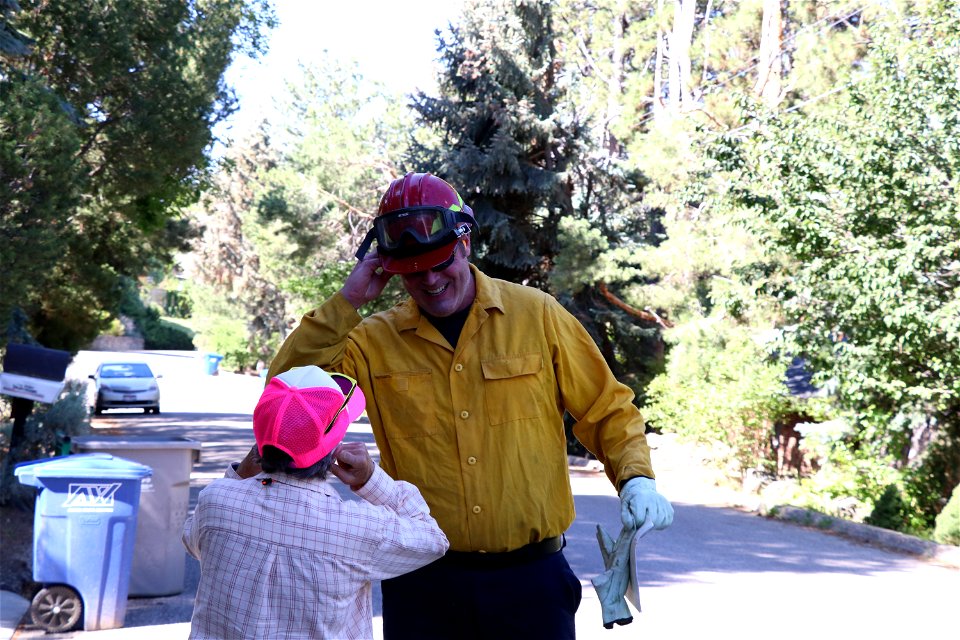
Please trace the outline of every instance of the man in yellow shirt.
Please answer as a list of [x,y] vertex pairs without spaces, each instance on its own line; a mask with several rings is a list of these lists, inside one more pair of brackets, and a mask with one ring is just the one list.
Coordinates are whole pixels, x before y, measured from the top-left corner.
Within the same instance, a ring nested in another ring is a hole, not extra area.
[[[574,620],[582,589],[562,553],[563,535],[575,517],[568,471],[563,415],[567,410],[577,422],[573,433],[604,465],[607,476],[620,492],[624,527],[635,528],[650,520],[659,529],[670,525],[674,510],[656,490],[643,418],[632,402],[634,393],[615,379],[588,333],[554,298],[538,290],[490,278],[469,263],[471,230],[477,225],[471,210],[448,183],[430,174],[412,173],[393,181],[382,198],[374,225],[357,254],[360,259],[339,292],[304,317],[270,364],[270,376],[296,366],[311,364],[355,378],[368,399],[367,411],[381,455],[381,466],[392,478],[416,484],[451,544],[445,557],[415,572],[382,583],[384,638],[574,638]],[[356,310],[379,296],[392,276],[399,275],[410,298],[394,308],[363,319]]]

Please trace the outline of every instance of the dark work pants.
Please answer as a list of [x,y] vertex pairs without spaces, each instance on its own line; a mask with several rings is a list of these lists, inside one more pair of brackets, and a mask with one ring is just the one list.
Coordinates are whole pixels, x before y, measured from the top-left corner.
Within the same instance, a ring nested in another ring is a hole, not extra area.
[[575,638],[575,615],[581,600],[581,585],[561,551],[521,564],[499,568],[480,568],[466,567],[441,559],[416,571],[382,582],[384,640],[525,639],[562,640]]

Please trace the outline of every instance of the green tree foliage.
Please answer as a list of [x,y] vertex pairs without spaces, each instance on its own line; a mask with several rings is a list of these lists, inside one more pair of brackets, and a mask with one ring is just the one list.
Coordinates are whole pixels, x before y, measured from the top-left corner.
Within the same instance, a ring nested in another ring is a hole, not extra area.
[[[782,265],[782,278],[768,283],[768,292],[781,300],[788,327],[784,350],[805,355],[820,376],[838,381],[838,401],[859,429],[849,445],[862,456],[890,456],[901,465],[936,465],[946,472],[938,477],[919,474],[927,480],[923,488],[906,486],[905,493],[931,493],[944,501],[957,480],[960,396],[960,220],[957,216],[960,125],[957,108],[960,92],[956,81],[960,67],[960,17],[953,2],[930,2],[926,12],[905,16],[891,13],[874,31],[874,47],[857,84],[836,101],[834,109],[822,109],[816,114],[790,113],[763,120],[746,143],[726,145],[719,156],[741,171],[734,187],[738,202],[748,208],[750,222],[773,252],[790,257]],[[919,440],[945,439],[940,450],[947,460],[911,455]],[[921,514],[929,527],[939,507],[928,504]],[[909,420],[916,414],[928,416],[927,420]]]
[[262,223],[271,224],[284,240],[285,247],[279,252],[270,251],[268,269],[286,279],[301,274],[305,265],[315,274],[322,267],[340,260],[351,260],[371,221],[383,189],[397,175],[396,160],[404,153],[406,132],[408,125],[397,96],[391,96],[381,84],[365,81],[353,65],[342,65],[329,58],[314,66],[304,66],[288,79],[289,93],[281,105],[276,124],[269,126],[271,143],[279,155],[274,166],[262,176],[263,186],[256,199],[256,209]]
[[[255,365],[260,360],[267,362],[278,347],[287,323],[286,302],[276,286],[262,272],[263,259],[254,244],[259,228],[251,223],[256,196],[262,182],[262,175],[274,165],[276,155],[265,136],[256,134],[247,140],[228,148],[217,176],[204,198],[191,211],[192,218],[204,229],[188,259],[183,259],[177,277],[167,278],[167,288],[190,300],[192,320],[191,325],[198,333],[195,342],[200,349],[217,352],[225,356],[224,367],[239,370]],[[271,230],[264,230],[263,237],[270,236]]]
[[[29,313],[36,338],[48,346],[76,349],[92,338],[118,306],[121,276],[137,277],[151,265],[168,262],[174,251],[184,249],[192,233],[179,212],[203,183],[212,126],[233,110],[233,97],[221,77],[235,51],[259,49],[259,29],[271,19],[264,0],[209,1],[149,0],[134,3],[41,1],[22,1],[22,11],[6,15],[5,29],[15,29],[34,41],[27,55],[0,57],[0,92],[3,98],[0,125],[0,160],[3,164],[0,226],[5,242],[0,258],[10,290],[2,291],[3,305],[18,304]],[[47,234],[35,243],[34,234]],[[10,307],[0,307],[6,318]]]
[[[254,204],[257,216],[253,240],[262,260],[262,269],[267,278],[278,285],[295,319],[337,291],[356,261],[354,255],[368,229],[385,186],[400,173],[396,167],[406,147],[405,140],[410,124],[399,96],[392,95],[381,84],[365,81],[353,64],[339,64],[328,58],[315,67],[303,67],[289,81],[290,93],[281,108],[276,125],[269,126],[279,156],[274,167],[264,173]],[[362,312],[393,306],[401,292],[399,283],[393,280],[383,296]]]
[[457,186],[476,214],[481,231],[471,239],[478,263],[491,275],[544,288],[550,265],[558,250],[558,227],[561,217],[573,213],[573,167],[581,156],[584,139],[582,123],[564,99],[566,88],[557,51],[550,2],[536,1],[489,0],[468,3],[462,23],[438,38],[441,67],[439,98],[421,92],[413,100],[420,124],[435,136],[418,135],[412,146],[409,161],[415,169],[433,171]]
[[0,309],[0,324],[6,324],[15,305],[35,310],[31,303],[42,297],[46,280],[54,278],[64,255],[72,245],[82,242],[82,231],[71,224],[71,217],[79,203],[86,182],[82,165],[76,158],[81,144],[76,126],[53,94],[37,78],[25,77],[17,81],[0,79],[0,226]]
[[[381,192],[396,174],[396,160],[403,153],[406,128],[399,97],[390,95],[381,85],[365,82],[353,64],[341,65],[327,57],[314,66],[303,66],[287,77],[288,92],[256,132],[229,147],[212,188],[191,214],[205,232],[194,244],[193,260],[182,266],[197,280],[186,287],[195,311],[198,343],[224,354],[227,367],[245,368],[261,360],[267,363],[297,318],[337,291],[355,263],[354,255],[373,218]],[[394,304],[400,285],[392,283],[386,294],[363,313]]]
[[885,487],[877,500],[871,514],[864,519],[865,523],[892,530],[902,530],[905,519],[906,511],[904,502],[900,492],[896,485],[891,484]]
[[651,383],[648,392],[650,399],[644,412],[648,420],[661,429],[673,432],[688,440],[708,445],[716,452],[718,460],[742,476],[748,469],[773,470],[776,462],[771,449],[772,424],[796,407],[783,385],[784,366],[770,360],[765,347],[748,327],[732,327],[721,315],[697,323],[687,323],[669,334],[673,344],[666,372]]
[[121,280],[122,298],[118,308],[119,313],[133,321],[137,329],[144,339],[144,347],[148,349],[169,350],[194,350],[195,348],[189,332],[164,321],[160,317],[160,310],[152,305],[144,303],[140,298],[138,285],[135,281],[125,278]]
[[960,546],[960,484],[953,491],[950,499],[945,507],[937,517],[934,535],[934,539],[939,543]]
[[27,418],[22,439],[15,443],[10,442],[8,429],[0,429],[0,470],[4,474],[0,479],[0,504],[13,503],[24,508],[32,508],[33,489],[20,484],[13,474],[16,463],[42,459],[64,454],[63,449],[72,437],[85,435],[90,432],[89,408],[87,402],[87,383],[70,380],[59,397],[53,404],[38,404],[38,409]]
[[15,11],[19,11],[19,6],[15,0],[0,0],[0,55],[9,56],[18,56],[28,54],[32,42],[29,37],[19,31],[9,23]]

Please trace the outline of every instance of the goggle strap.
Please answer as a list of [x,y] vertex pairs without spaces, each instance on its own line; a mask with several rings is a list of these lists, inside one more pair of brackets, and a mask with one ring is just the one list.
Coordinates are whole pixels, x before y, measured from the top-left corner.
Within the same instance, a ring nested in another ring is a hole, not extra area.
[[376,237],[376,232],[375,228],[371,228],[364,238],[355,255],[358,260],[362,260],[371,247],[373,241]]

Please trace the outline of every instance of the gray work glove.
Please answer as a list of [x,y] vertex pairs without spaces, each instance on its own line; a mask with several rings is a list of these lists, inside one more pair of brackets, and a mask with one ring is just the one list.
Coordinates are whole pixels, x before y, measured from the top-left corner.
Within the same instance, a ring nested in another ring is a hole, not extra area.
[[630,551],[634,536],[637,534],[637,529],[632,527],[622,529],[616,543],[598,524],[596,534],[606,571],[591,580],[599,598],[602,609],[603,626],[608,629],[613,628],[614,624],[625,625],[630,623],[634,620],[625,599],[630,573]]

